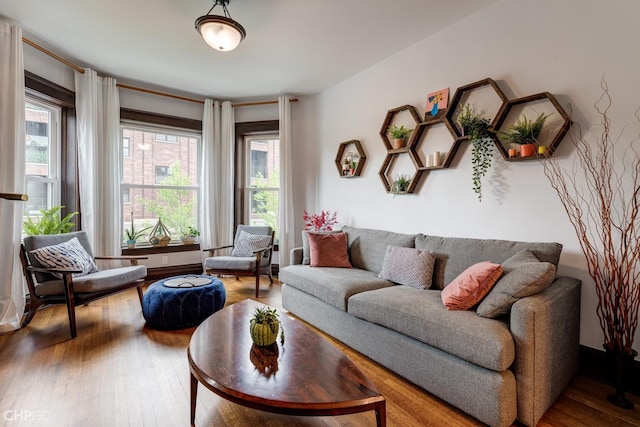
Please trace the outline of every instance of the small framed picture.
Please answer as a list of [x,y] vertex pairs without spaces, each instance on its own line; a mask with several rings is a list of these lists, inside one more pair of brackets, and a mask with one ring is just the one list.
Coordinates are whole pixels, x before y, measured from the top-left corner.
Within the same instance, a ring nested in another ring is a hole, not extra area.
[[441,118],[444,114],[448,105],[449,88],[445,88],[428,94],[427,96],[425,116],[425,120],[431,120]]

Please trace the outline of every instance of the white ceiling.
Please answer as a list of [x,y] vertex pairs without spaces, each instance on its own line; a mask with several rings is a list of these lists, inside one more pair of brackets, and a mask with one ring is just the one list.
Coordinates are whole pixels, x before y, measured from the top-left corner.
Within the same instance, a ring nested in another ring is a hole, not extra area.
[[[235,51],[219,52],[208,47],[194,28],[194,20],[208,11],[214,0],[0,0],[0,15],[18,23],[23,29],[25,36],[80,66],[93,68],[122,82],[169,90],[173,92],[238,100],[271,97],[283,94],[300,95],[317,93],[423,39],[497,0],[232,0],[227,7],[233,19],[245,27],[248,36]],[[211,13],[222,14],[222,9],[218,5]]]

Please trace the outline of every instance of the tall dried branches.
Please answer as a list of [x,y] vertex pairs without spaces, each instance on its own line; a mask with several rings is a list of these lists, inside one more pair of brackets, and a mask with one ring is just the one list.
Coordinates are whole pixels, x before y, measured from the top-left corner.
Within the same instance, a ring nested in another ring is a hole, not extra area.
[[[602,131],[593,144],[585,138],[578,123],[568,137],[575,148],[576,158],[570,171],[562,167],[555,157],[543,162],[545,174],[556,191],[574,229],[587,262],[588,271],[594,282],[598,300],[597,313],[604,336],[606,349],[631,354],[634,336],[637,328],[640,302],[640,172],[639,137],[627,143],[622,142],[623,131],[613,136],[609,115],[612,100],[604,77],[601,81],[602,95],[593,106],[600,117]],[[640,109],[634,113],[640,123]]]

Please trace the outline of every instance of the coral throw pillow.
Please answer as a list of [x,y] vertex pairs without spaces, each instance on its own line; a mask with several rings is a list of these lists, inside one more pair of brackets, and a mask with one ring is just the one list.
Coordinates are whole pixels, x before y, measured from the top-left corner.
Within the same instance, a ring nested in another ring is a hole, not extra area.
[[442,290],[441,297],[443,302],[447,309],[452,310],[466,310],[474,306],[483,299],[502,275],[503,270],[501,265],[493,263],[487,261],[478,263],[471,266],[464,271]]
[[310,259],[310,267],[341,267],[352,268],[347,251],[347,237],[345,232],[333,234],[321,234],[309,233]]

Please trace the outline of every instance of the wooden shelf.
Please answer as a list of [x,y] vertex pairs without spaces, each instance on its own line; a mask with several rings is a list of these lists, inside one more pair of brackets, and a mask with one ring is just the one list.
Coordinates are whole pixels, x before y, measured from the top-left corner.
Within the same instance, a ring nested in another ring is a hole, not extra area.
[[[351,140],[340,143],[337,154],[335,159],[335,163],[339,173],[342,178],[346,178],[357,177],[361,175],[366,159],[366,155],[362,146],[359,140]],[[345,152],[349,146],[353,145],[358,153],[359,159],[356,165],[356,167],[353,173],[349,175],[344,175],[342,166],[344,161],[345,156]]]

